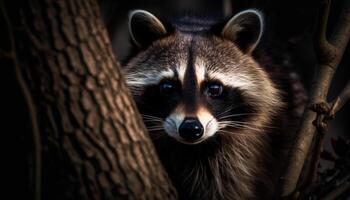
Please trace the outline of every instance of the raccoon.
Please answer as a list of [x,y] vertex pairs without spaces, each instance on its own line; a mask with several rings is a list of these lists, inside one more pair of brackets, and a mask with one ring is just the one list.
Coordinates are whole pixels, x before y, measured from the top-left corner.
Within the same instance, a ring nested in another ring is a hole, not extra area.
[[123,73],[163,164],[179,194],[180,199],[271,199],[275,190],[277,175],[277,151],[274,145],[274,137],[284,133],[277,127],[284,123],[275,123],[291,105],[284,96],[290,91],[284,91],[278,86],[271,69],[267,69],[256,60],[252,55],[260,41],[263,32],[264,22],[262,13],[254,9],[248,9],[238,13],[231,18],[222,21],[202,20],[186,17],[174,23],[161,20],[145,10],[133,10],[129,16],[129,34],[135,49],[123,68]]

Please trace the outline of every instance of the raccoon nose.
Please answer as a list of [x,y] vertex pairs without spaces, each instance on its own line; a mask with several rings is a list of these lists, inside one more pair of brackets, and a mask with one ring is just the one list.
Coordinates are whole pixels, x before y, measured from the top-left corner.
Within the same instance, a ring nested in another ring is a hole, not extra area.
[[193,142],[199,139],[203,136],[204,129],[202,125],[198,119],[196,118],[188,117],[184,119],[184,120],[179,127],[179,133],[180,137],[181,137],[187,141],[192,142]]

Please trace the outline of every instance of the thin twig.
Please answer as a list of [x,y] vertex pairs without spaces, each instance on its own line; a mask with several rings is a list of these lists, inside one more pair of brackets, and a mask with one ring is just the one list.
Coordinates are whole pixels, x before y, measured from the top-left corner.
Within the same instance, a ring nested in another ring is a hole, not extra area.
[[349,101],[350,97],[350,79],[347,84],[341,92],[339,96],[333,101],[332,106],[330,113],[331,116],[335,116],[336,113]]

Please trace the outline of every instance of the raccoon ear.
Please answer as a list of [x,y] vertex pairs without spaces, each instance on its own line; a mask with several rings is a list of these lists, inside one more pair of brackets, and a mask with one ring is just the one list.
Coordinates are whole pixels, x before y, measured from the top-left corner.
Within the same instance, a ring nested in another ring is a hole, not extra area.
[[263,18],[262,14],[258,11],[253,9],[250,9],[240,12],[232,17],[224,26],[221,32],[221,36],[225,38],[230,40],[239,46],[239,47],[244,53],[251,54],[254,50],[258,44],[262,35],[263,31]]
[[144,10],[134,10],[130,12],[129,16],[129,20],[128,24],[129,28],[129,33],[132,40],[134,44],[140,48],[145,47],[149,45],[154,41],[166,35],[167,35],[167,31],[165,27],[161,21],[159,19],[149,12]]

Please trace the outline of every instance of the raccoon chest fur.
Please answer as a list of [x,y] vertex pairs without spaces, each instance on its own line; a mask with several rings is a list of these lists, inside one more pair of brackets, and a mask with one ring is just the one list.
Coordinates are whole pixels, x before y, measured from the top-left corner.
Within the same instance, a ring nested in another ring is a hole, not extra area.
[[129,31],[134,47],[133,53],[123,67],[125,78],[157,150],[160,158],[176,188],[181,199],[271,199],[278,177],[277,168],[279,149],[273,146],[276,129],[280,131],[279,135],[283,134],[282,123],[276,122],[290,106],[281,93],[288,92],[282,90],[274,79],[272,73],[253,58],[252,54],[258,45],[263,32],[263,18],[261,13],[255,10],[245,10],[222,22],[214,23],[195,21],[179,24],[173,24],[160,20],[149,12],[142,10],[134,10],[129,17]]

